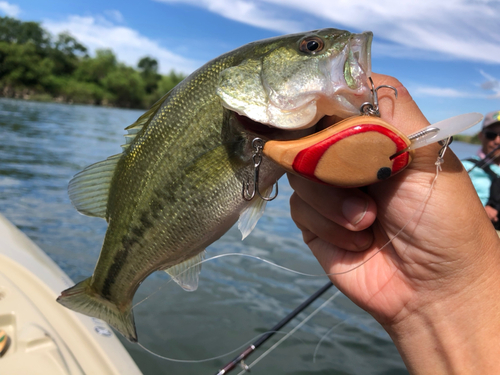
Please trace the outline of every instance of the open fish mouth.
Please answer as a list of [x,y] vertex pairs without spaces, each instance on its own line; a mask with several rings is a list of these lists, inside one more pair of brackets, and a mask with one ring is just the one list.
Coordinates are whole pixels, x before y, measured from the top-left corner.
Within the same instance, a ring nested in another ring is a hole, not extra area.
[[[269,140],[291,140],[300,138],[314,133],[320,129],[317,126],[306,129],[292,130],[282,129],[274,127],[255,121],[248,117],[239,114],[234,111],[234,115],[240,125],[249,133],[266,141]],[[321,119],[319,123],[324,123]]]
[[[236,113],[236,118],[248,131],[269,139],[294,139],[301,136],[313,133],[342,119],[358,114],[362,105],[371,99],[371,88],[368,82],[371,72],[371,44],[373,35],[370,31],[357,34],[332,29],[328,31],[327,35],[319,38],[317,30],[298,40],[300,59],[289,58],[287,52],[285,62],[281,52],[276,53],[277,57],[251,63],[245,61],[239,65],[225,70],[219,78],[218,94],[226,108]],[[310,52],[309,59],[304,58],[304,41],[320,49],[321,53]]]
[[362,89],[366,83],[367,78],[371,75],[371,42],[374,35],[370,32],[365,32],[363,33],[353,35],[346,47],[348,50],[347,52],[343,70],[344,78],[346,84],[350,89],[355,90]]

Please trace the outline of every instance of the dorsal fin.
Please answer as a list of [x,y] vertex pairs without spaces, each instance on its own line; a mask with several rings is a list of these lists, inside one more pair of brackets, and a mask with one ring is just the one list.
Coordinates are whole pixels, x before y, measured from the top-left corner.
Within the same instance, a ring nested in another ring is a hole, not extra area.
[[136,122],[125,128],[128,132],[125,136],[126,143],[121,146],[124,152],[126,151],[139,132],[146,127],[151,121],[154,117],[161,106],[170,95],[172,91],[171,90],[160,99],[146,112],[138,118]]
[[73,177],[69,183],[68,192],[71,202],[79,212],[85,215],[105,218],[106,209],[111,181],[118,161],[123,154],[117,154],[103,161],[90,165]]

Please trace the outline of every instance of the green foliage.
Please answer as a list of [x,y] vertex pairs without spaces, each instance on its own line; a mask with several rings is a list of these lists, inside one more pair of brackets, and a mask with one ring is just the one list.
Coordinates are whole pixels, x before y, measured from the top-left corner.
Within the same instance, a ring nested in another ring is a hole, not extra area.
[[39,91],[50,86],[50,77],[53,67],[53,61],[37,53],[35,45],[31,43],[23,44],[12,44],[4,42],[0,42],[0,83],[3,87],[24,89],[29,88]]
[[53,73],[56,75],[68,75],[73,74],[79,64],[79,57],[83,56],[87,57],[87,49],[68,33],[64,32],[59,34],[52,48],[48,50],[48,55],[54,63]]
[[161,75],[157,73],[158,69],[158,62],[154,59],[147,56],[139,60],[138,67],[145,84],[145,90],[147,94],[151,94],[155,92],[158,87],[158,82],[162,79]]
[[36,22],[24,22],[8,17],[0,17],[0,95],[12,97],[25,97],[44,100],[48,98],[66,102],[138,108],[147,108],[186,77],[173,71],[164,76],[158,73],[158,60],[148,56],[141,58],[136,69],[119,63],[113,51],[108,49],[97,50],[94,57],[90,57],[86,47],[68,33],[60,33],[55,39]]
[[42,50],[50,44],[50,34],[43,29],[37,22],[22,22],[13,18],[7,17],[0,17],[0,41],[11,43],[23,44],[30,43],[37,47],[37,49]]
[[112,96],[112,100],[117,106],[124,107],[131,107],[136,108],[141,107],[143,99],[145,95],[145,83],[138,72],[131,68],[120,64],[117,68],[112,70],[103,78],[102,83],[104,87]]
[[479,138],[479,133],[478,133],[474,135],[470,135],[458,134],[454,136],[453,135],[454,140],[468,143],[475,144],[481,144],[481,142]]
[[75,78],[81,81],[88,82],[93,82],[98,84],[109,74],[116,69],[118,63],[114,54],[110,49],[102,49],[100,50],[96,50],[96,57],[94,58],[86,57],[80,60],[80,63],[74,73]]
[[169,91],[179,83],[186,77],[181,74],[177,73],[176,72],[172,70],[168,75],[162,77],[158,83],[158,90],[159,92],[164,94]]
[[72,77],[59,76],[55,77],[54,84],[55,88],[54,92],[54,96],[60,101],[71,103],[93,104],[96,105],[109,103],[109,98],[110,94],[106,92],[104,88],[95,83],[79,81]]
[[172,70],[168,75],[160,76],[159,80],[157,81],[157,85],[154,91],[146,94],[145,100],[146,106],[149,107],[152,105],[164,95],[172,89],[185,78],[185,76],[176,72]]

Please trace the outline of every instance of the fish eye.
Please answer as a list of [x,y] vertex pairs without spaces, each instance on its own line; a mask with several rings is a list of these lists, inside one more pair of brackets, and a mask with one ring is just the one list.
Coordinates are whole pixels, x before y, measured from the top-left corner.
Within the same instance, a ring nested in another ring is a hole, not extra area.
[[324,47],[324,43],[322,39],[316,36],[312,36],[314,37],[309,37],[305,38],[300,42],[299,49],[303,52],[310,54],[315,54],[323,50]]

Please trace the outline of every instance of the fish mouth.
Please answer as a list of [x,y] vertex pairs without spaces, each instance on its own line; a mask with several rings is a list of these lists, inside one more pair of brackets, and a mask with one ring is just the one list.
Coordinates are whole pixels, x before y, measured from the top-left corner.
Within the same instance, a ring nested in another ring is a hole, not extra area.
[[351,34],[345,44],[343,50],[344,59],[331,59],[326,70],[330,70],[331,90],[338,95],[336,102],[342,104],[343,109],[333,114],[329,110],[324,111],[325,115],[316,122],[312,127],[294,130],[278,128],[274,126],[257,122],[248,117],[234,112],[238,120],[242,124],[246,131],[260,137],[265,140],[294,140],[312,134],[334,125],[338,122],[359,112],[363,103],[371,100],[371,86],[369,86],[368,79],[371,75],[371,45],[373,37],[373,32],[366,31],[358,34]]
[[367,79],[371,74],[371,44],[373,37],[373,32],[364,32],[362,33],[353,35],[347,44],[347,51],[346,58],[344,62],[343,73],[346,85],[352,90],[358,91],[359,90],[363,91],[364,88],[367,87]]
[[255,121],[248,117],[241,115],[234,111],[233,114],[240,125],[244,128],[246,132],[262,139],[265,141],[270,140],[291,140],[298,139],[316,132],[317,131],[317,126],[305,129],[292,130],[286,129],[282,129],[271,126]]
[[368,79],[371,75],[371,45],[373,38],[373,32],[366,31],[358,34],[351,34],[345,44],[340,55],[345,57],[342,59],[333,58],[330,62],[330,74],[332,87],[331,89],[337,97],[336,101],[340,105],[334,113],[329,110],[324,110],[325,116],[318,121],[315,126],[315,132],[320,131],[337,123],[349,117],[360,113],[362,105],[367,102],[371,102],[372,98],[371,86]]
[[233,111],[233,114],[237,120],[238,123],[244,128],[246,133],[250,134],[254,137],[259,137],[265,141],[272,140],[295,140],[318,132],[336,124],[337,123],[345,119],[345,117],[334,115],[325,115],[313,126],[308,128],[295,130],[283,129],[278,128],[254,121],[248,117],[239,114]]

